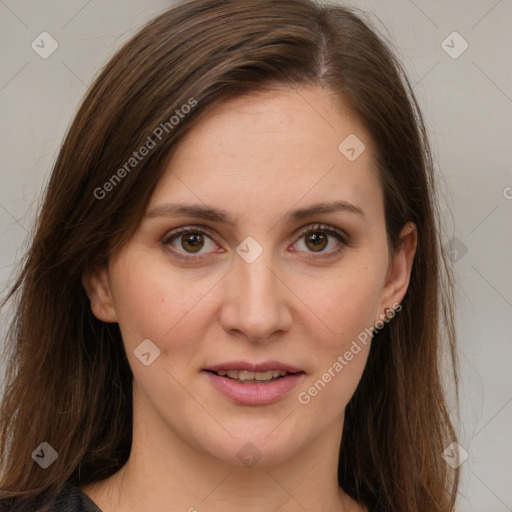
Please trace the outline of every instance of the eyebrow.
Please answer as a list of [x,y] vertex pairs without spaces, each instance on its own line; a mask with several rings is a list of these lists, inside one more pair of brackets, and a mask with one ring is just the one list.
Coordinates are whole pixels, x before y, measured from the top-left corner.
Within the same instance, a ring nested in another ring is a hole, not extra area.
[[[198,204],[175,203],[177,204],[165,203],[154,208],[146,214],[145,218],[168,217],[193,217],[221,223],[234,228],[238,222],[229,213],[224,210]],[[348,202],[339,200],[339,201],[317,203],[307,207],[293,210],[286,215],[285,220],[291,222],[300,220],[321,214],[328,214],[343,211],[365,217],[363,210],[357,206]]]

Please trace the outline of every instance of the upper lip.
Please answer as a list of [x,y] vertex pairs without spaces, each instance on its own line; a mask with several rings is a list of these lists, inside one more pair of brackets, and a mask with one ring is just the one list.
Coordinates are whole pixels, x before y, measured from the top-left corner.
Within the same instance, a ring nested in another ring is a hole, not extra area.
[[290,373],[303,372],[300,368],[277,361],[267,361],[259,363],[252,363],[245,361],[231,361],[206,367],[205,370],[216,372],[224,370],[237,370],[255,372],[263,372],[273,370],[285,371]]

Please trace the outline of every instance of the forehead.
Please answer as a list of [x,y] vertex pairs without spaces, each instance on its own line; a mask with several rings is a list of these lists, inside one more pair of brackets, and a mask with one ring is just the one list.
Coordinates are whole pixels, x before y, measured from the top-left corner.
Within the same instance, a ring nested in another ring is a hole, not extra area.
[[[353,203],[381,203],[381,191],[373,156],[372,144],[358,120],[325,89],[314,87],[288,88],[284,87],[274,91],[249,95],[225,101],[209,111],[186,135],[175,150],[162,179],[155,191],[149,206],[175,198],[214,205],[242,214],[249,210],[262,212],[262,206],[287,208],[305,206],[316,201],[341,200]],[[347,142],[357,151],[355,160],[347,158]]]

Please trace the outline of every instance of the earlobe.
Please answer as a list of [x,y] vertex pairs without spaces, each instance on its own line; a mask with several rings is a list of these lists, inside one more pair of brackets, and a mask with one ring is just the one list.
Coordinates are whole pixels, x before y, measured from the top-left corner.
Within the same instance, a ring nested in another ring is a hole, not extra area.
[[408,223],[402,230],[400,237],[400,243],[389,266],[385,284],[381,298],[381,302],[380,309],[383,310],[401,302],[408,288],[415,254],[417,247],[417,229],[414,223]]
[[102,267],[90,272],[85,273],[82,277],[82,284],[90,301],[91,310],[95,317],[105,322],[117,322],[117,318],[116,314],[108,277],[108,272],[106,267]]

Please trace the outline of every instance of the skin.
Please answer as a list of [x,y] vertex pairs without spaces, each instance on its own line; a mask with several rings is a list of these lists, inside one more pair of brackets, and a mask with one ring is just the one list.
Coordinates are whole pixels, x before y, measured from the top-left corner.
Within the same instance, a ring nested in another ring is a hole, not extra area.
[[[386,236],[383,197],[370,141],[359,122],[326,90],[317,87],[285,88],[235,99],[215,107],[204,120],[189,132],[173,156],[148,205],[148,212],[166,203],[187,202],[225,209],[237,222],[235,227],[211,220],[163,215],[145,218],[132,239],[103,268],[83,279],[94,313],[100,320],[119,323],[134,378],[134,423],[132,452],[126,465],[110,478],[82,488],[104,512],[145,510],[230,512],[235,510],[289,512],[299,510],[365,511],[339,488],[337,480],[338,451],[342,432],[344,411],[363,373],[370,345],[361,345],[361,351],[305,406],[298,401],[299,392],[308,390],[349,348],[360,333],[381,318],[386,308],[399,304],[406,292],[417,242],[415,226],[405,226],[400,247],[391,258]],[[257,406],[235,404],[214,388],[202,369],[209,365],[234,360],[261,361],[276,360],[301,368],[305,373],[299,385],[276,403]],[[348,211],[317,214],[291,223],[284,218],[290,210],[341,199],[362,209],[363,215]],[[212,238],[205,236],[198,254],[178,236],[169,243],[168,236],[173,229],[191,226],[208,228]],[[348,237],[348,245],[318,228],[312,231],[329,238],[316,252],[310,236],[300,234],[298,229],[321,223],[341,230]],[[352,163],[337,148],[349,134],[357,134],[367,149]],[[133,352],[143,339],[150,339],[162,351],[150,366],[143,365]],[[263,254],[249,264],[235,250],[250,235],[263,248]],[[262,457],[253,467],[245,467],[236,454],[248,442],[256,446]],[[195,262],[178,258],[175,253],[196,257]]]

